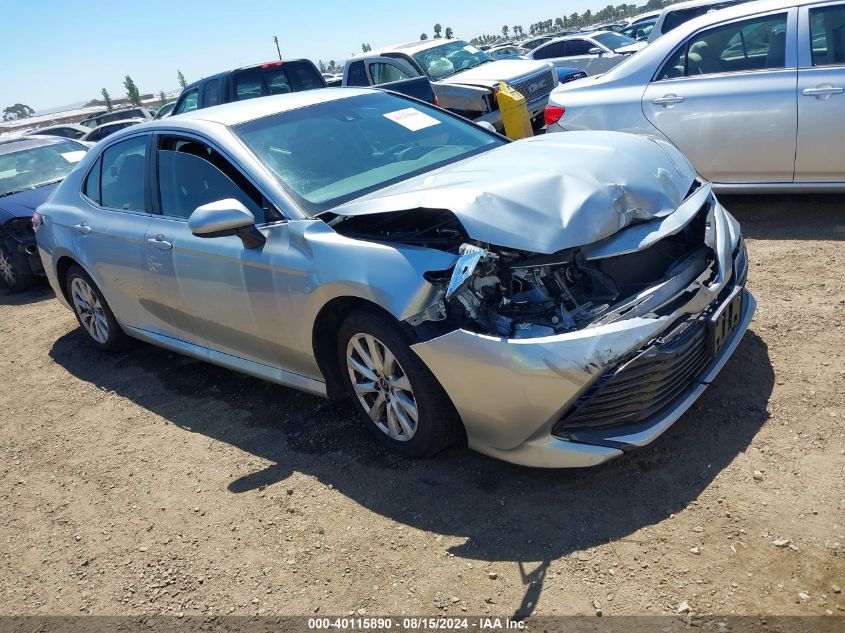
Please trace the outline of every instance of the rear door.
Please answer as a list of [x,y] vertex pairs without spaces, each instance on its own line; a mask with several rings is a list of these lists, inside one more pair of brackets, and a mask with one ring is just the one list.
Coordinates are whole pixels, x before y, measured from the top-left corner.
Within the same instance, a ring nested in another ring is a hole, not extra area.
[[684,153],[689,157],[698,171],[707,178],[720,183],[792,182],[794,169],[797,108],[795,95],[797,50],[796,41],[797,9],[788,9],[728,22],[699,31],[690,37],[668,57],[644,92],[642,107],[645,116]]
[[154,306],[156,294],[147,269],[145,236],[151,217],[151,207],[147,189],[147,158],[149,151],[149,135],[143,134],[114,143],[106,148],[85,177],[81,194],[85,212],[73,227],[77,236],[77,250],[84,259],[83,264],[99,286],[108,302],[122,324],[148,331],[160,332],[164,324]]
[[801,8],[798,27],[799,61],[797,94],[798,108],[798,127],[795,178],[795,182],[845,182],[845,85],[845,2],[819,4]]

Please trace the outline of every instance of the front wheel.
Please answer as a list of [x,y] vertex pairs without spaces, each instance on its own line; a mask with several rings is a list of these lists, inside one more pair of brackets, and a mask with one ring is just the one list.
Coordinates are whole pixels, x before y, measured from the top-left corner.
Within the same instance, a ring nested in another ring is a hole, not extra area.
[[73,266],[69,269],[66,279],[67,294],[81,328],[90,340],[97,348],[107,351],[118,351],[124,349],[130,344],[131,340],[122,330],[101,292],[88,274],[80,266]]
[[341,325],[338,340],[338,358],[347,390],[371,433],[384,445],[396,452],[413,457],[428,457],[446,448],[460,436],[460,419],[447,395],[431,372],[410,348],[408,335],[389,317],[375,310],[361,309],[351,313]]

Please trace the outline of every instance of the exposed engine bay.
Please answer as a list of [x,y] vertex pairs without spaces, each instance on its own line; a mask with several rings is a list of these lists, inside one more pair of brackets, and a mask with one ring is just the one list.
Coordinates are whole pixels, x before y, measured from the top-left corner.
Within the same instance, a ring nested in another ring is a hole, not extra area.
[[414,245],[452,252],[459,257],[451,269],[426,273],[425,277],[438,291],[437,298],[426,311],[407,320],[412,327],[431,323],[440,334],[460,328],[488,335],[511,338],[534,338],[569,332],[614,321],[620,318],[651,313],[658,314],[694,292],[695,284],[712,278],[715,255],[706,240],[712,206],[708,201],[679,232],[661,239],[645,249],[609,257],[589,259],[590,247],[572,248],[551,254],[538,254],[494,246],[469,239],[459,221],[450,211],[422,209],[348,218],[337,217],[328,221],[336,231],[348,237]]

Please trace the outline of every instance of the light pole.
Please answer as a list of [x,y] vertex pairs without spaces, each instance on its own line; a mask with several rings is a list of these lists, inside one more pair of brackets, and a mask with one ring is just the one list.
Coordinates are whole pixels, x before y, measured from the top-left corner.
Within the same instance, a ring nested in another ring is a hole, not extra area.
[[280,50],[278,41],[278,37],[274,35],[273,40],[276,46],[278,54],[279,60],[282,60],[282,58]]

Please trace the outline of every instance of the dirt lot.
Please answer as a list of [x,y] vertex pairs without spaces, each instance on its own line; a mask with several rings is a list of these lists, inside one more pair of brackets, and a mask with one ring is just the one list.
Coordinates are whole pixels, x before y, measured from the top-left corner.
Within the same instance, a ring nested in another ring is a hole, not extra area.
[[514,615],[675,613],[684,600],[696,614],[845,614],[845,485],[845,198],[797,197],[724,199],[743,224],[752,262],[749,284],[760,304],[750,331],[713,386],[686,416],[652,446],[598,469],[570,472],[522,470],[457,448],[431,461],[413,462],[384,453],[368,438],[346,403],[331,403],[143,345],[126,355],[104,355],[87,346],[72,315],[44,289],[0,300],[0,614],[385,614]]

